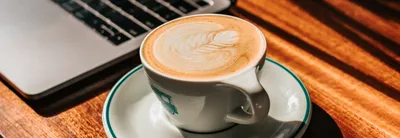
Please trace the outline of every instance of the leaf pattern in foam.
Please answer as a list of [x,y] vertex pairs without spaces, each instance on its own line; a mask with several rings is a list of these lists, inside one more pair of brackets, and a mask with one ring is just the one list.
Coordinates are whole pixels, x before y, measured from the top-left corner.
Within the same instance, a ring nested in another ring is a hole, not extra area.
[[199,33],[189,38],[188,40],[192,42],[191,48],[195,48],[193,52],[198,53],[204,53],[213,52],[229,47],[233,46],[238,40],[239,38],[238,33],[235,31],[216,31],[214,32]]

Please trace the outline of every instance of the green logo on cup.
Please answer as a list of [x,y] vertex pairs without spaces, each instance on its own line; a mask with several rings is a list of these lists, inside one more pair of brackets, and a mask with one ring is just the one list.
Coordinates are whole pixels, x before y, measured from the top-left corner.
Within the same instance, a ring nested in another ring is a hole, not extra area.
[[165,108],[166,109],[173,115],[178,114],[178,112],[176,106],[173,104],[172,97],[164,93],[152,86],[151,87],[156,94],[158,99],[160,100]]

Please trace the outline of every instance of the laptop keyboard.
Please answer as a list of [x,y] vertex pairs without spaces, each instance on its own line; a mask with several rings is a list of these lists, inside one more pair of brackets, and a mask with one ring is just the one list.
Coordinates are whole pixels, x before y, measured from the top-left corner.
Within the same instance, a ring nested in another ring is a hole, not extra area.
[[210,5],[209,0],[134,0],[93,0],[52,0],[62,8],[84,23],[113,44],[117,46],[122,43],[134,38],[149,31],[170,20],[183,16],[200,8],[203,8]]

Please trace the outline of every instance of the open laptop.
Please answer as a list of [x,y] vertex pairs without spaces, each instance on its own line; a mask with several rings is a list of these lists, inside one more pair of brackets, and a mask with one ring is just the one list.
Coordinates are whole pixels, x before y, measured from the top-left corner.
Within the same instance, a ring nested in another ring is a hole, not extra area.
[[24,96],[30,99],[37,99],[63,88],[95,73],[122,60],[134,55],[144,37],[154,28],[170,20],[184,16],[193,14],[218,12],[229,7],[233,3],[229,0],[51,0],[2,0],[0,3],[0,76]]

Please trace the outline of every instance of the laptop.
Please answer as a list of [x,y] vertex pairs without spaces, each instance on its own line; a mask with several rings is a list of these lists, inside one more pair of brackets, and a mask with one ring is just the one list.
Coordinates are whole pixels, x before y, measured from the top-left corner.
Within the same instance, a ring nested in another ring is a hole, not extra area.
[[135,55],[144,37],[153,29],[166,22],[183,16],[204,13],[213,13],[227,9],[233,2],[229,0],[8,0],[0,2],[0,77],[28,99],[37,99],[57,91],[97,72]]

